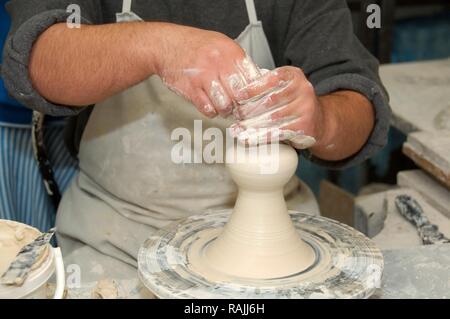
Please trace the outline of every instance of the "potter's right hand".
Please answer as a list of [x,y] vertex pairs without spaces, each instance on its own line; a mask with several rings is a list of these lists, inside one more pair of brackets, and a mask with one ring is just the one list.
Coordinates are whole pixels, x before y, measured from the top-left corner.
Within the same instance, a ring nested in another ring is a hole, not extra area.
[[209,117],[219,115],[225,117],[231,113],[236,92],[256,78],[260,76],[260,71],[237,43],[225,35],[221,33],[172,24],[164,24],[160,39],[161,47],[155,59],[155,70],[169,89],[181,95],[192,102],[200,112]]

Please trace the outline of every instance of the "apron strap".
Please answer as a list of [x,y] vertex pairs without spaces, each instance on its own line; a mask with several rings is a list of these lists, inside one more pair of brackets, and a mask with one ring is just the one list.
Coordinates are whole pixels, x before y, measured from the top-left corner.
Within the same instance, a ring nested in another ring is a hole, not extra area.
[[45,115],[34,110],[32,118],[32,142],[34,154],[40,172],[47,192],[51,199],[56,211],[59,205],[61,199],[61,195],[60,190],[56,181],[53,169],[49,159],[47,148],[45,144],[44,135],[44,126],[43,126]]
[[245,0],[247,11],[249,18],[250,24],[255,24],[258,22],[254,0]]
[[122,13],[130,13],[131,11],[132,0],[123,0],[122,9]]

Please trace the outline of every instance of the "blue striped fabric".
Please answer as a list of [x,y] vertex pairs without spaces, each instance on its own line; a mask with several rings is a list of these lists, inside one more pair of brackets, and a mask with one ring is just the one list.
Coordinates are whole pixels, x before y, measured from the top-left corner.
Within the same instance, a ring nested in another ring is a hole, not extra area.
[[[23,127],[7,125],[0,125],[0,218],[14,220],[34,226],[42,231],[46,231],[54,225],[55,215],[55,210],[49,197],[46,192],[33,152],[31,127]],[[69,154],[64,144],[63,131],[63,126],[54,124],[45,129],[45,138],[50,160],[53,165],[56,180],[62,193],[65,190],[77,171],[77,163]]]

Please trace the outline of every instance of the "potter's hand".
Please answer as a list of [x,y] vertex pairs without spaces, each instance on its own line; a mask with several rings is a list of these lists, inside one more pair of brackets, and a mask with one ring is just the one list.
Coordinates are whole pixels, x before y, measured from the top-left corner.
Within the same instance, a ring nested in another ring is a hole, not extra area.
[[232,110],[234,93],[249,83],[260,75],[258,67],[247,57],[245,51],[234,41],[221,33],[172,24],[167,24],[164,32],[165,36],[161,38],[162,48],[156,59],[156,72],[170,89],[191,101],[201,113],[211,118],[218,114],[224,117],[230,114]]
[[239,140],[249,144],[269,143],[275,141],[287,141],[296,148],[307,148],[322,142],[323,115],[321,103],[315,93],[313,86],[306,78],[301,69],[295,67],[285,66],[267,73],[240,91],[238,95],[238,104],[234,110],[234,115],[239,121],[232,126],[232,132]]

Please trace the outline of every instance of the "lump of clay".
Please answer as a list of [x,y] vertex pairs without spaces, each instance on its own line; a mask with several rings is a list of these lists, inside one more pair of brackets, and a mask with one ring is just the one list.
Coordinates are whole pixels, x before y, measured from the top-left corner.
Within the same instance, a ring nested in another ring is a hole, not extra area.
[[118,290],[117,285],[115,281],[111,279],[101,279],[103,280],[99,280],[96,286],[92,292],[92,298],[95,299],[117,299],[118,297]]
[[238,195],[232,216],[219,237],[205,249],[205,262],[215,269],[226,274],[242,278],[265,279],[278,278],[294,274],[304,270],[313,264],[315,258],[315,254],[312,248],[302,240],[291,222],[283,195],[283,187],[293,175],[297,167],[298,161],[298,155],[292,147],[282,144],[246,148],[245,153],[239,155],[239,146],[231,156],[228,149],[227,164],[232,177],[239,189]]

